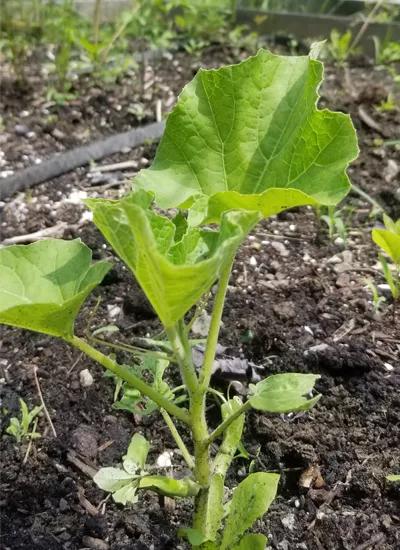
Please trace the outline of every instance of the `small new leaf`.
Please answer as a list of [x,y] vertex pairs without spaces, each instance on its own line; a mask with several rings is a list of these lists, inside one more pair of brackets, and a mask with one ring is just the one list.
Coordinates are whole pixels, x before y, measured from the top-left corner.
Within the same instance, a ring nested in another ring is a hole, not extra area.
[[294,373],[286,373],[271,376],[254,385],[250,386],[251,394],[249,398],[250,403],[253,408],[267,412],[276,413],[285,413],[310,409],[319,399],[320,394],[310,399],[308,395],[312,392],[315,382],[321,377],[317,375]]
[[139,470],[144,469],[149,450],[150,450],[150,444],[145,437],[138,433],[135,433],[131,440],[128,448],[127,453],[123,458],[123,466],[126,472],[130,474],[135,474]]
[[35,423],[31,431],[31,424],[41,411],[43,407],[41,406],[35,406],[30,412],[24,400],[20,398],[19,400],[21,413],[21,419],[14,417],[10,419],[10,423],[5,432],[13,436],[19,444],[24,438],[35,439],[40,438],[41,434],[35,431],[36,423]]
[[6,324],[64,338],[72,336],[74,321],[82,304],[88,295],[101,281],[112,265],[104,261],[91,264],[91,251],[79,239],[68,241],[49,239],[26,245],[14,245],[0,249],[0,323]]

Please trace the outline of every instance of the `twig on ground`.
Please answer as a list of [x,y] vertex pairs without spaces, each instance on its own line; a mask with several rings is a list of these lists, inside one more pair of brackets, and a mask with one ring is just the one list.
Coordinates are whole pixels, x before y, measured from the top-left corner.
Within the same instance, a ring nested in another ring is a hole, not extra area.
[[13,237],[7,238],[0,242],[0,246],[4,245],[21,244],[35,241],[51,237],[61,236],[66,229],[77,229],[77,224],[72,225],[65,222],[60,222],[54,226],[50,227],[31,233],[22,235],[18,235]]
[[67,460],[70,462],[80,470],[86,475],[92,479],[97,472],[97,469],[84,462],[78,456],[76,452],[71,449],[70,449],[67,454]]
[[38,393],[43,409],[43,410],[48,421],[50,427],[55,438],[56,436],[57,438],[57,434],[45,403],[44,401],[42,392],[40,386],[37,374],[37,370],[38,370],[36,366],[33,366],[33,370],[35,383]]
[[[22,464],[25,465],[28,459],[32,446],[33,439],[31,438],[30,437],[28,445]],[[38,422],[38,418],[36,418],[33,426],[32,433],[35,433],[36,431],[37,426]]]
[[118,163],[114,163],[105,165],[98,165],[94,166],[90,171],[91,173],[96,172],[102,173],[123,170],[133,168],[138,168],[138,163],[134,160],[123,161]]
[[78,364],[84,355],[83,352],[81,352],[78,357],[75,361],[71,367],[68,371],[67,374],[69,375],[74,369]]

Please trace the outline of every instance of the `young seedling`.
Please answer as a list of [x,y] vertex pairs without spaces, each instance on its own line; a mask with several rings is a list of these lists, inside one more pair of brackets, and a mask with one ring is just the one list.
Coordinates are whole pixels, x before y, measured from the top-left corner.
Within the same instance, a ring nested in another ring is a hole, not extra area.
[[[153,165],[136,176],[133,192],[119,200],[90,199],[86,203],[93,212],[93,220],[115,251],[133,273],[163,325],[163,336],[148,343],[133,341],[133,349],[142,360],[141,367],[123,365],[93,345],[104,347],[107,342],[80,337],[74,333],[74,321],[85,299],[110,268],[109,262],[91,263],[91,252],[81,241],[48,240],[25,246],[11,246],[0,250],[0,322],[60,337],[123,380],[142,400],[139,408],[159,409],[191,473],[180,481],[179,489],[174,478],[162,475],[150,482],[143,474],[145,459],[136,460],[137,442],[129,455],[136,467],[120,471],[131,494],[146,487],[170,496],[195,495],[193,526],[184,532],[193,546],[213,550],[265,548],[265,535],[245,534],[266,511],[276,494],[279,475],[265,472],[252,473],[238,485],[229,504],[224,501],[226,475],[241,441],[247,411],[275,414],[309,410],[321,397],[312,393],[318,376],[311,374],[275,374],[250,387],[247,397],[226,397],[212,388],[210,383],[227,289],[234,257],[242,242],[259,221],[291,207],[306,205],[335,205],[351,188],[345,169],[358,152],[355,132],[348,115],[317,109],[318,88],[322,79],[323,65],[310,56],[294,57],[277,56],[263,50],[242,63],[215,70],[201,70],[183,91],[167,122]],[[194,368],[190,313],[217,282],[202,367]],[[206,412],[210,394],[220,396],[220,424],[210,426]],[[183,385],[171,389],[162,378],[169,364],[178,370]],[[153,208],[154,199],[158,207],[173,214],[163,215]],[[181,431],[188,431],[190,445],[185,444]],[[121,487],[108,488],[115,494]],[[157,359],[151,366],[148,357]]]
[[327,225],[328,229],[329,239],[333,240],[336,236],[340,238],[344,246],[347,238],[347,230],[345,222],[342,215],[342,211],[337,209],[332,206],[326,208],[328,214],[322,214],[320,217],[323,222]]
[[387,476],[386,475],[386,479],[391,482],[400,482],[400,474],[391,474]]
[[[18,444],[22,442],[25,439],[36,439],[41,437],[40,433],[36,431],[37,423],[37,418],[43,407],[41,406],[35,406],[30,412],[24,400],[20,398],[19,400],[21,415],[21,419],[14,417],[10,418],[10,423],[6,430],[9,435],[13,436]],[[32,422],[34,426],[31,426]]]
[[381,307],[386,301],[385,297],[380,295],[379,296],[379,291],[375,283],[370,279],[366,279],[366,284],[367,288],[371,291],[372,297],[372,302],[375,314],[376,313],[378,313]]
[[390,289],[392,296],[395,301],[400,298],[400,220],[394,221],[384,213],[383,218],[385,229],[380,229],[376,228],[372,230],[372,239],[387,255],[393,263],[392,267],[383,255],[379,254],[380,262],[385,279]]

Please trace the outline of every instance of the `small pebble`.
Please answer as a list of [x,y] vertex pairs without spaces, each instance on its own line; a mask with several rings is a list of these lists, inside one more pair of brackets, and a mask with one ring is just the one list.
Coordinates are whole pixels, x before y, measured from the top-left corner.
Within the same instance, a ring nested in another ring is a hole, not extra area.
[[271,241],[271,246],[274,250],[280,254],[280,256],[285,257],[289,256],[289,252],[288,250],[282,242],[277,241],[273,241],[272,243]]
[[160,468],[168,468],[172,466],[172,459],[171,461],[172,455],[172,451],[165,451],[157,458],[156,463],[156,465]]
[[80,383],[83,388],[86,388],[92,386],[94,381],[93,377],[88,369],[85,369],[80,372],[79,378],[80,376]]
[[14,130],[15,134],[19,136],[27,136],[30,131],[28,127],[25,125],[21,124],[17,124],[16,126],[15,124]]

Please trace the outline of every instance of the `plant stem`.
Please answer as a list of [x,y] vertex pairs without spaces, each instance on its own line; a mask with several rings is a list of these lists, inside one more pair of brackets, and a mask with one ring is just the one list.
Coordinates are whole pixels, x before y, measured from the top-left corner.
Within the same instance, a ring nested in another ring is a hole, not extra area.
[[234,421],[240,416],[250,409],[251,405],[249,401],[247,401],[236,411],[224,420],[209,436],[206,441],[206,444],[209,445],[218,437],[224,433],[233,421]]
[[195,462],[195,478],[201,487],[195,502],[194,528],[199,530],[205,535],[207,535],[207,523],[204,518],[207,518],[209,506],[209,491],[211,472],[209,453],[209,447],[206,443],[208,436],[208,429],[205,414],[205,394],[199,388],[195,394],[191,396],[190,412],[193,438]]
[[164,409],[170,414],[188,425],[191,425],[191,419],[186,410],[179,407],[161,395],[151,386],[135,375],[126,367],[120,365],[109,357],[105,355],[98,350],[94,348],[84,340],[74,335],[66,340],[66,341],[109,370],[132,386],[155,402],[159,407]]
[[367,17],[356,36],[352,42],[349,47],[349,53],[354,50],[364,35],[368,28],[371,22],[373,22],[375,15],[381,7],[384,4],[385,0],[378,0],[373,7]]
[[101,17],[102,0],[95,0],[95,2],[93,14],[93,40],[96,45],[98,44],[99,40],[100,21]]
[[202,391],[207,391],[210,382],[216,351],[221,321],[227,289],[231,272],[233,260],[233,256],[225,265],[222,269],[214,302],[214,305],[209,330],[203,364],[199,379],[199,383]]
[[190,395],[197,391],[198,387],[198,380],[193,363],[190,344],[186,335],[182,324],[178,324],[176,327],[166,328],[166,332],[171,344],[175,358],[179,366],[182,378],[182,379],[188,390]]
[[190,469],[193,470],[195,469],[195,464],[192,457],[187,448],[175,426],[171,417],[164,409],[160,409],[161,414],[171,433],[178,447],[181,452],[184,459]]

